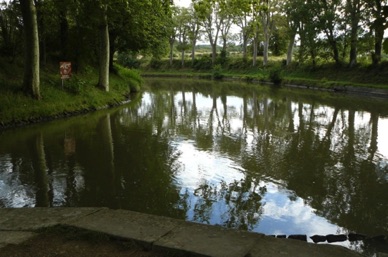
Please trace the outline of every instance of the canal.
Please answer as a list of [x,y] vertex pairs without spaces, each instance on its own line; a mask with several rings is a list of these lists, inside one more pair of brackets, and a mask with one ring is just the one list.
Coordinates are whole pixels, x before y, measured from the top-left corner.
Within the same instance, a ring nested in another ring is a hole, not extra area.
[[[19,128],[0,131],[0,208],[41,207],[55,206],[70,207],[101,206],[124,209],[202,223],[252,231],[273,235],[305,234],[311,236],[354,232],[372,236],[388,234],[388,101],[354,96],[280,88],[233,82],[214,82],[202,80],[146,79],[143,92],[132,96],[131,103],[112,109],[99,111],[85,115]],[[377,251],[388,251],[378,243],[365,241],[346,242],[340,244],[371,256]]]

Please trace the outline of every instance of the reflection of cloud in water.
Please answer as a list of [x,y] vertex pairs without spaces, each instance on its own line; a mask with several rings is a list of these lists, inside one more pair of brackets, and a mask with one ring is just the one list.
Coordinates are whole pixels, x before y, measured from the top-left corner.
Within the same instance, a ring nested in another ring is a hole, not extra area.
[[386,133],[388,130],[388,118],[380,118],[378,122],[378,145],[379,152],[386,158],[388,158],[388,133]]
[[[220,189],[222,182],[228,184],[244,179],[243,169],[233,161],[223,156],[215,156],[219,153],[198,150],[190,141],[182,141],[177,144],[177,148],[181,153],[178,161],[181,163],[181,169],[177,176],[178,183],[181,189],[181,197],[186,193],[187,217],[188,220],[212,224],[224,224],[229,218],[228,211],[230,207],[226,205],[225,199],[217,197],[213,198],[209,208],[203,211],[204,220],[196,220],[196,208],[205,202],[201,194],[196,195],[194,190],[205,184],[213,187],[212,190]],[[299,197],[295,197],[292,193],[271,182],[260,181],[260,186],[266,186],[267,191],[261,201],[263,208],[263,214],[254,214],[258,221],[251,230],[255,232],[263,233],[268,235],[273,234],[283,234],[287,235],[294,234],[305,234],[310,237],[315,234],[324,235],[341,233],[344,229],[315,214],[315,210],[305,203],[303,199]],[[349,246],[349,242],[341,242],[340,245]],[[291,195],[294,200],[290,200]]]
[[[334,234],[341,233],[344,229],[333,224],[324,218],[315,214],[315,210],[306,204],[302,198],[298,197],[294,200],[290,200],[288,192],[280,189],[274,183],[267,183],[267,192],[262,201],[264,209],[262,218],[257,227],[255,227],[254,231],[266,234],[278,235],[281,234],[285,235],[296,234],[306,234],[308,237],[316,234],[321,235]],[[339,245],[350,246],[349,242],[335,243]]]
[[23,185],[20,180],[18,172],[14,173],[12,170],[12,166],[11,159],[6,156],[0,156],[0,207],[10,208],[31,207],[35,206],[35,201],[33,189],[30,185]]
[[179,184],[185,188],[196,189],[203,181],[207,181],[212,184],[222,182],[230,183],[236,180],[244,179],[244,174],[230,167],[235,166],[233,161],[223,156],[221,156],[216,152],[200,151],[193,145],[191,141],[183,141],[177,144],[177,150],[181,153],[178,160],[181,165],[180,173],[177,176]]

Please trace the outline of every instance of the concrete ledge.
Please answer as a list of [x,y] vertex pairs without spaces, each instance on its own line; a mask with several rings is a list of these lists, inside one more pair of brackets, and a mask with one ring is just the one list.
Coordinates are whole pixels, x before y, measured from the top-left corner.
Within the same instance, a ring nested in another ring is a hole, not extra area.
[[92,215],[86,216],[73,221],[64,222],[63,224],[75,227],[104,233],[119,238],[129,239],[141,244],[148,249],[152,249],[152,244],[168,233],[176,227],[184,223],[184,221],[173,220],[173,219],[123,210],[102,210]]
[[37,236],[39,234],[32,232],[27,232],[11,231],[3,232],[5,231],[0,231],[0,248],[1,248],[9,244],[19,244],[32,238],[33,237]]
[[291,239],[283,239],[275,238],[256,233],[247,232],[200,224],[123,210],[111,210],[104,208],[36,208],[0,209],[0,239],[0,248],[11,243],[20,243],[35,235],[34,230],[56,225],[70,226],[106,234],[140,244],[146,248],[161,251],[168,252],[169,256],[203,256],[226,257],[279,257],[283,256],[304,257],[310,256],[319,257],[358,257],[363,256],[342,246],[314,244]]
[[0,209],[0,231],[8,231],[32,230],[56,225],[73,220],[74,219],[78,219],[84,216],[90,215],[104,209],[105,208],[26,208],[4,209]]
[[154,243],[154,249],[173,249],[178,253],[183,253],[186,257],[189,253],[194,256],[207,256],[224,257],[247,256],[255,244],[261,240],[265,236],[262,234],[252,233],[222,228],[222,227],[211,226],[187,222],[177,227]]

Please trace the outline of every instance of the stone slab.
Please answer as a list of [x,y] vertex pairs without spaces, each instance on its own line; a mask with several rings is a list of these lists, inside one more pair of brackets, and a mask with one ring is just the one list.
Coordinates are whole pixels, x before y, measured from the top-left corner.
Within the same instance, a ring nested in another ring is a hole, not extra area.
[[346,257],[359,257],[363,256],[356,252],[341,246],[325,244],[315,244],[292,239],[283,239],[268,237],[262,237],[252,249],[249,256],[252,257],[291,257],[311,257],[309,256],[320,257],[337,256]]
[[250,250],[258,239],[265,236],[261,234],[251,233],[219,227],[205,225],[192,223],[187,222],[171,231],[171,232],[154,243],[154,250],[173,249],[179,257],[179,254],[186,256],[203,256],[226,257],[240,257],[247,256]]
[[0,231],[0,248],[10,244],[19,244],[32,238],[39,234],[31,232],[30,232],[8,231]]
[[57,225],[63,222],[69,221],[92,214],[104,209],[102,208],[26,208],[8,209],[4,209],[0,208],[0,230],[9,230],[13,231],[20,230],[31,230]]
[[145,214],[124,210],[104,210],[95,214],[70,222],[66,222],[65,225],[73,226],[79,228],[90,230],[103,233],[117,237],[131,240],[141,244],[147,248],[151,248],[153,242],[157,240],[179,225],[183,223],[183,221],[176,220],[169,218]]

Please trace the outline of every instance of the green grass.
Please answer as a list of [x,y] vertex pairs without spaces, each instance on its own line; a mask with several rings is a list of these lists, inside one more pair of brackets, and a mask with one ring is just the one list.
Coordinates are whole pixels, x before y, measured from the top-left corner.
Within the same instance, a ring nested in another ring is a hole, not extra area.
[[[301,65],[295,64],[289,67],[283,66],[283,62],[281,58],[275,59],[271,59],[267,67],[263,67],[261,58],[257,60],[257,67],[252,67],[252,60],[243,61],[237,58],[230,58],[222,68],[222,77],[225,79],[233,78],[245,81],[271,81],[274,73],[279,73],[282,79],[282,83],[299,84],[310,86],[329,88],[339,86],[349,86],[388,89],[388,62],[386,61],[377,66],[373,66],[369,64],[361,64],[353,68],[349,68],[345,65],[341,66],[337,66],[329,63],[318,65],[314,67],[305,64]],[[146,64],[142,64],[142,71],[144,75],[161,76],[166,77],[170,75],[174,76],[189,77],[198,77],[202,75],[212,75],[212,71],[208,69],[201,69],[201,60],[197,61],[196,68],[190,68],[191,63],[187,60],[185,68],[180,68],[177,62],[170,68],[168,60],[162,60],[160,69],[152,69]],[[205,57],[203,66],[207,65]]]
[[[64,81],[63,87],[59,76],[55,70],[41,70],[41,91],[42,99],[38,101],[24,94],[21,87],[22,82],[21,78],[9,80],[9,75],[4,73],[0,73],[0,125],[4,125],[23,123],[43,119],[50,119],[62,116],[66,116],[82,112],[93,110],[104,107],[116,105],[128,98],[129,93],[139,89],[142,82],[140,75],[135,71],[130,71],[121,67],[119,74],[110,74],[110,92],[105,92],[97,88],[98,75],[96,71],[92,70],[81,74],[76,74],[70,79]],[[15,72],[22,74],[20,70]]]

